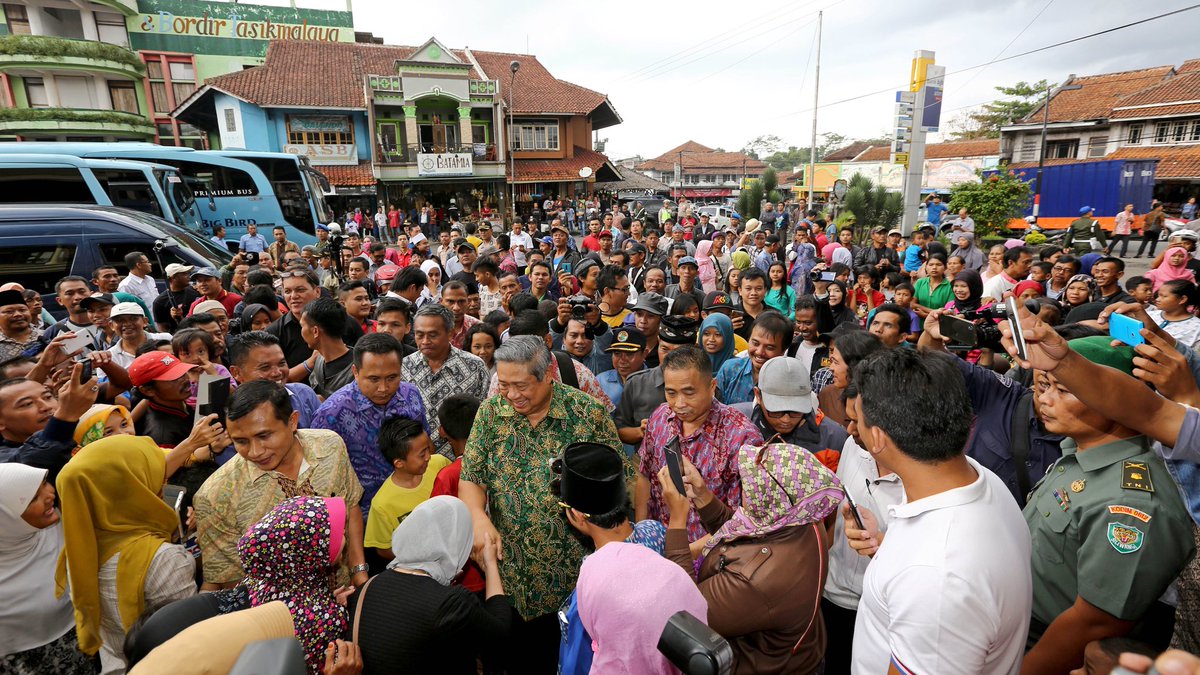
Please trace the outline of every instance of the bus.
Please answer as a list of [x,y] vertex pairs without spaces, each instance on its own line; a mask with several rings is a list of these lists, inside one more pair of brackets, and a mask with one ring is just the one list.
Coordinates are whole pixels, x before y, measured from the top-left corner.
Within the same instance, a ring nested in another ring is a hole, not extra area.
[[[333,221],[332,213],[325,202],[321,183],[325,178],[308,166],[306,159],[285,153],[257,153],[249,151],[200,151],[188,148],[141,143],[73,142],[17,142],[0,144],[0,153],[36,152],[91,158],[125,159],[164,164],[175,168],[199,201],[200,233],[210,237],[217,226],[224,226],[227,243],[234,249],[250,223],[257,225],[261,233],[270,240],[270,231],[277,225],[284,225],[289,240],[302,246],[316,242],[316,223]],[[273,178],[269,178],[262,166],[268,167]]]
[[108,160],[49,154],[0,154],[0,203],[15,204],[57,203],[62,204],[92,204],[122,207],[156,216],[193,230],[201,229],[200,213],[193,193],[174,167],[157,163],[123,160]]

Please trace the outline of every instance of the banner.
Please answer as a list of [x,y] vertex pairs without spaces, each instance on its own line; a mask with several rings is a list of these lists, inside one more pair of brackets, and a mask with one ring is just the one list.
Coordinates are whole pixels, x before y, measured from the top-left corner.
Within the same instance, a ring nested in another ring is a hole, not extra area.
[[473,160],[472,153],[419,153],[417,157],[418,176],[473,176]]

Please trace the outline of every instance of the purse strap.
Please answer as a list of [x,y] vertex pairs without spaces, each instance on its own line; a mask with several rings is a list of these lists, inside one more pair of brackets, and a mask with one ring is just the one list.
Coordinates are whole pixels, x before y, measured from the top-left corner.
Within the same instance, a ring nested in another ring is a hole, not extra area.
[[352,626],[352,643],[359,644],[359,629],[366,592],[373,581],[381,575],[377,575],[370,578],[363,586],[359,595],[359,600],[356,606]]

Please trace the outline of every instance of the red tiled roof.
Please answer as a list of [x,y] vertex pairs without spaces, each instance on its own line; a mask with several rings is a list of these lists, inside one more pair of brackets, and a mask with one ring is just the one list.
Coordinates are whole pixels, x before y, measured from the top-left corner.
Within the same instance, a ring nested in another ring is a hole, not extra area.
[[[925,147],[925,159],[946,159],[964,157],[985,157],[1000,154],[1000,144],[999,139],[979,139],[981,140],[958,141],[930,144]],[[862,162],[887,162],[890,157],[890,147],[885,145],[871,147],[859,155],[855,161]]]
[[1122,99],[1114,109],[1110,118],[1117,119],[1124,119],[1153,117],[1200,112],[1200,104],[1183,102],[1200,100],[1200,70],[1192,70],[1171,77],[1162,82],[1146,88]]
[[506,102],[508,98],[507,87],[512,79],[510,65],[513,60],[520,62],[521,66],[515,78],[512,107],[515,114],[552,113],[587,115],[607,101],[605,95],[554,77],[538,60],[536,56],[528,55],[478,51],[472,50],[472,54],[484,71],[484,79],[494,79],[499,80],[501,95]]
[[361,162],[356,165],[322,165],[313,167],[326,176],[331,185],[347,187],[365,187],[375,185],[377,181],[373,173],[371,162]]
[[[1122,99],[1158,83],[1172,72],[1172,66],[1160,66],[1141,70],[1118,72],[1091,76],[1077,77],[1066,84],[1081,85],[1082,89],[1061,91],[1054,95],[1050,103],[1049,122],[1070,122],[1108,118],[1114,106],[1123,104]],[[1042,106],[1038,107],[1019,123],[1025,124],[1041,123],[1043,119]]]
[[592,169],[594,176],[608,161],[607,157],[600,153],[574,145],[574,156],[569,158],[553,159],[519,159],[514,161],[515,177],[514,182],[520,183],[531,182],[548,182],[579,181],[579,169],[586,166]]
[[870,143],[863,141],[857,141],[847,146],[829,153],[822,158],[822,161],[828,162],[847,161],[853,160],[865,151],[873,147]]
[[654,158],[646,161],[636,167],[640,171],[652,170],[665,171],[672,171],[676,163],[680,162],[684,171],[689,172],[720,169],[741,171],[744,167],[747,173],[757,173],[766,168],[765,163],[740,152],[719,152],[693,141],[688,141]]
[[1200,70],[1200,59],[1192,59],[1187,61],[1186,61],[1177,68],[1176,72],[1181,74],[1187,72],[1191,72]]
[[1120,148],[1106,157],[1106,159],[1159,159],[1156,171],[1156,179],[1189,178],[1193,179],[1200,178],[1200,145],[1185,146],[1145,147],[1147,148],[1131,147]]
[[1200,103],[1188,103],[1119,110],[1114,110],[1110,119],[1144,119],[1200,113]]

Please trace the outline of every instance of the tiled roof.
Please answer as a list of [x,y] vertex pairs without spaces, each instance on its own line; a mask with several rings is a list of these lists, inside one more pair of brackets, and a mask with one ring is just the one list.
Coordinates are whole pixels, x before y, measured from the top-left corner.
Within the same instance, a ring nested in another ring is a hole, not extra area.
[[740,152],[719,152],[693,141],[688,141],[655,158],[648,160],[637,166],[638,171],[654,170],[663,171],[673,171],[675,164],[680,161],[685,172],[710,170],[736,170],[740,171],[744,168],[747,173],[757,173],[766,168],[765,163]]
[[495,79],[499,81],[501,95],[507,102],[508,96],[507,88],[512,78],[510,64],[513,59],[521,63],[513,88],[513,110],[514,114],[553,113],[587,115],[606,102],[607,98],[604,94],[555,78],[535,56],[470,50],[472,54],[484,71],[484,79]]
[[[1077,77],[1066,84],[1081,85],[1082,89],[1060,91],[1050,100],[1049,122],[1070,122],[1108,118],[1114,106],[1123,104],[1123,98],[1156,84],[1172,72],[1172,66],[1160,66],[1141,70],[1120,72],[1091,76]],[[1019,123],[1025,124],[1040,123],[1043,119],[1042,105],[1038,107]]]
[[371,162],[361,162],[356,165],[322,165],[313,167],[326,176],[331,185],[347,187],[362,187],[375,185],[377,181],[373,173]]
[[872,147],[870,143],[863,141],[858,141],[825,155],[821,160],[827,162],[852,161],[862,153]]
[[665,184],[635,170],[630,168],[615,166],[620,180],[608,181],[598,181],[595,187],[613,190],[651,190],[665,193],[670,191],[670,187]]
[[1120,119],[1141,118],[1200,112],[1200,105],[1193,103],[1178,103],[1200,100],[1200,70],[1191,70],[1171,77],[1162,82],[1146,88],[1122,99],[1113,110],[1111,118]]
[[599,176],[600,171],[608,162],[607,156],[575,145],[573,157],[558,159],[519,159],[514,161],[516,183],[576,181],[580,180],[579,170],[585,166],[591,168],[598,181],[607,178],[615,178],[617,174],[613,173],[609,176]]
[[[353,43],[328,43],[305,41],[271,41],[264,65],[207,79],[206,83],[260,106],[306,106],[336,109],[364,109],[366,104],[363,83],[363,75],[396,73],[396,61],[410,58],[418,47]],[[456,57],[471,67],[471,77],[481,79],[499,79],[502,95],[506,101],[510,61],[516,59],[522,63],[514,93],[513,109],[517,114],[530,113],[588,114],[608,101],[604,95],[553,77],[534,56],[475,51],[470,51],[484,72],[477,70],[464,50],[450,50]]]
[[[1000,152],[1000,144],[999,139],[979,139],[981,140],[955,141],[925,145],[925,159],[946,159],[964,157],[975,157],[998,156]],[[856,162],[887,162],[890,157],[890,150],[889,146],[880,145],[871,147],[857,157]]]
[[1182,73],[1200,70],[1200,59],[1191,59],[1180,65],[1176,70],[1177,73]]
[[1156,171],[1156,179],[1200,178],[1200,145],[1185,146],[1145,147],[1147,148],[1129,147],[1120,148],[1106,157],[1106,159],[1159,159]]

